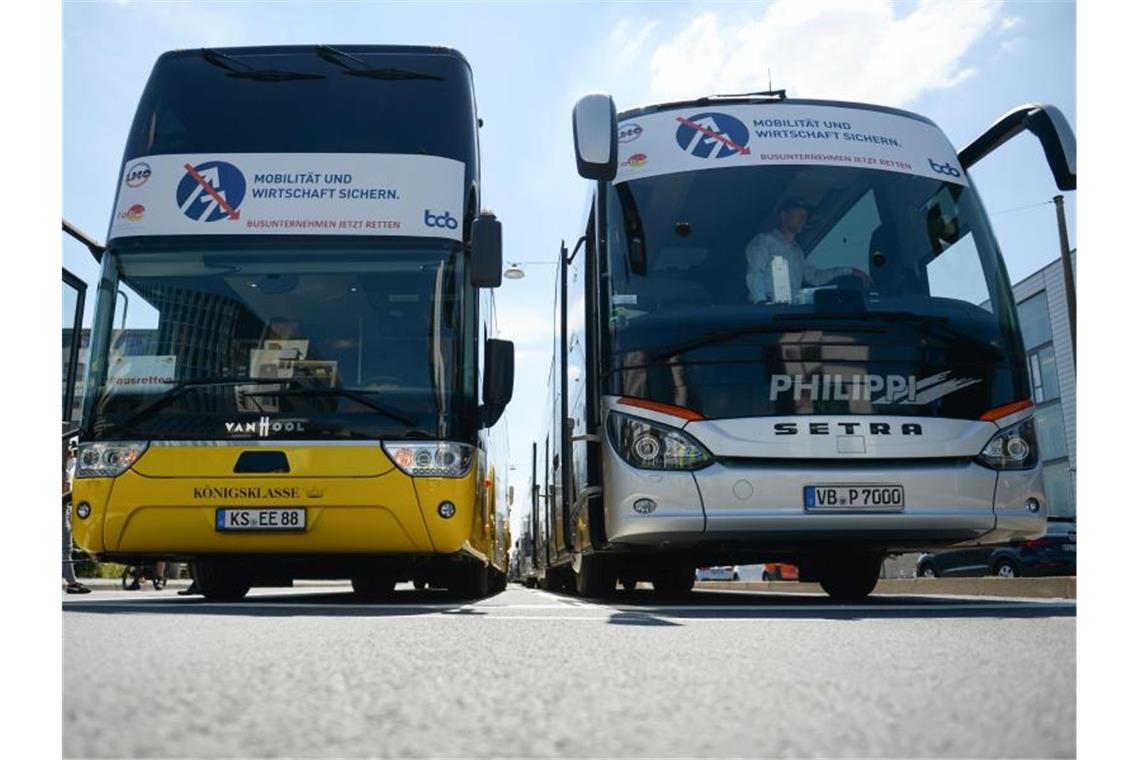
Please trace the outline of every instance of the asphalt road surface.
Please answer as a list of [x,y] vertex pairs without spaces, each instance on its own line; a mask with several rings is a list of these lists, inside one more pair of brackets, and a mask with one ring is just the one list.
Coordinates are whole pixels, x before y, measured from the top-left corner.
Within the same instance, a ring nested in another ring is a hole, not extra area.
[[440,593],[401,586],[394,604],[357,603],[347,586],[326,585],[255,591],[240,604],[215,604],[165,591],[103,591],[64,599],[64,757],[574,756],[1072,757],[1076,751],[1076,605],[1068,601],[882,596],[860,605],[837,605],[820,595],[702,591],[679,603],[660,604],[649,591],[626,592],[603,605],[517,586],[474,605],[452,602]]

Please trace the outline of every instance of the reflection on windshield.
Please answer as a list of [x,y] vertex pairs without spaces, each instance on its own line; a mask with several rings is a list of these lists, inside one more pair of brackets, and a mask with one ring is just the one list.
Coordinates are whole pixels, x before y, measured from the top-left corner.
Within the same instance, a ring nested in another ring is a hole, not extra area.
[[941,316],[985,340],[1007,344],[1013,322],[1001,267],[988,230],[968,187],[906,174],[845,167],[783,166],[723,169],[661,176],[618,184],[611,196],[611,322],[615,328],[615,348],[624,346],[621,327],[647,317],[661,331],[674,316],[680,328],[692,324],[696,306],[710,323],[762,323],[777,314],[821,314],[867,310]]
[[138,434],[218,437],[224,433],[224,423],[250,415],[290,415],[309,420],[305,433],[345,435],[363,427],[403,431],[407,428],[435,431],[474,396],[470,374],[464,371],[464,293],[461,257],[443,249],[350,255],[318,250],[299,257],[285,252],[128,254],[116,258],[121,297],[115,310],[130,308],[137,316],[110,336],[106,375],[95,400],[96,428],[139,425]]
[[[708,419],[794,414],[882,414],[977,419],[982,412],[1029,396],[1007,279],[987,223],[967,186],[896,172],[837,166],[786,166],[720,168],[654,176],[618,183],[607,196],[610,350],[606,392],[654,400],[696,410]],[[910,389],[903,395],[877,392],[894,386]]]

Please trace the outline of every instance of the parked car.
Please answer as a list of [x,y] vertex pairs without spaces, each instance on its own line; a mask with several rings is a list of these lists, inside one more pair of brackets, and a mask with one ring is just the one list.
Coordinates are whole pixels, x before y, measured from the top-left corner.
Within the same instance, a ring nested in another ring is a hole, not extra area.
[[728,566],[700,567],[696,569],[696,581],[740,581],[740,576],[738,566]]
[[798,581],[798,568],[795,564],[781,563],[768,563],[764,565],[762,580],[767,581],[775,581],[779,580],[794,581]]
[[1002,577],[1076,575],[1076,521],[1054,518],[1050,518],[1045,536],[1021,544],[996,547],[982,547],[924,554],[919,557],[915,574],[920,577],[977,577],[991,575]]

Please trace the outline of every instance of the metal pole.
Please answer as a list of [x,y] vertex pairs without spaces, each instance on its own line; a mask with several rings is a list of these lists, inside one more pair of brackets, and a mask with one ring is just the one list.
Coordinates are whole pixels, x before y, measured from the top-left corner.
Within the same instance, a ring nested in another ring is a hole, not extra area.
[[1053,199],[1056,209],[1061,251],[1061,257],[1070,327],[1070,333],[1074,371],[1074,377],[1076,374],[1076,360],[1077,342],[1076,319],[1076,299],[1070,249],[1064,211],[1063,195],[1056,195]]

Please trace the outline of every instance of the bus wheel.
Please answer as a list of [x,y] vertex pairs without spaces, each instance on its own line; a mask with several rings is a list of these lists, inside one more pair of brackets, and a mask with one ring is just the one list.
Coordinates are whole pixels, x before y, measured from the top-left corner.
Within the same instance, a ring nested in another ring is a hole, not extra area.
[[454,595],[462,599],[480,599],[489,595],[490,589],[489,569],[482,564],[466,563],[455,569],[450,588]]
[[660,573],[653,577],[653,586],[656,593],[661,596],[678,596],[690,593],[694,587],[695,579],[695,574],[692,568],[685,567]]
[[603,558],[595,555],[586,555],[581,557],[578,570],[574,573],[575,591],[578,595],[585,597],[604,597],[613,594],[615,589],[616,577]]
[[252,586],[252,574],[248,569],[236,564],[210,560],[196,560],[194,564],[194,581],[199,591],[209,601],[238,601],[246,595]]
[[394,593],[395,581],[394,577],[384,574],[369,574],[352,578],[353,591],[358,597],[372,601],[392,598]]
[[844,602],[855,602],[863,600],[871,593],[878,582],[883,558],[877,554],[870,555],[844,555],[832,558],[823,566],[819,581],[824,590],[834,600]]

